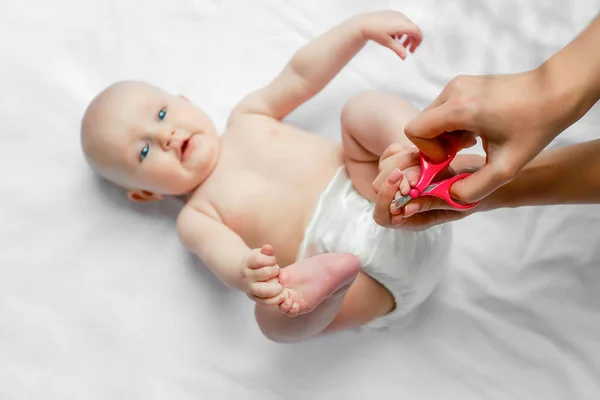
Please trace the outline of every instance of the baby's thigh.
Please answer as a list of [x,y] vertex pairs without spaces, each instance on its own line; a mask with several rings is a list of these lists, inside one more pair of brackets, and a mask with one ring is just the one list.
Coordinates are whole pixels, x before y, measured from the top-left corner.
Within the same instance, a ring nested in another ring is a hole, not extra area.
[[372,90],[361,93],[349,100],[345,105],[342,112],[342,124],[351,124],[353,128],[358,130],[369,129],[374,129],[393,136],[398,134],[398,130],[403,134],[404,126],[420,112],[410,102],[402,98],[388,93]]
[[325,329],[323,333],[331,333],[343,330],[357,328],[387,314],[393,310],[395,306],[395,301],[393,296],[382,284],[363,272],[360,272],[346,294],[341,307],[335,318],[329,326]]

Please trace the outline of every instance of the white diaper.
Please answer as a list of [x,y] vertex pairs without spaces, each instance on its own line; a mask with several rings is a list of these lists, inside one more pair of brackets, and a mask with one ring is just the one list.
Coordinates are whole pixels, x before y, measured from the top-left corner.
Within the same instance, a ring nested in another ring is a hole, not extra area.
[[362,328],[379,329],[392,325],[413,310],[429,296],[438,282],[445,267],[452,231],[448,223],[418,232],[384,228],[376,224],[373,218],[374,204],[363,197],[354,189],[344,167],[342,165],[319,199],[313,216],[305,232],[304,238],[298,253],[297,260],[323,253],[351,253],[357,256],[361,263],[362,271],[385,286],[394,296],[396,303],[396,309],[387,315],[376,319]]

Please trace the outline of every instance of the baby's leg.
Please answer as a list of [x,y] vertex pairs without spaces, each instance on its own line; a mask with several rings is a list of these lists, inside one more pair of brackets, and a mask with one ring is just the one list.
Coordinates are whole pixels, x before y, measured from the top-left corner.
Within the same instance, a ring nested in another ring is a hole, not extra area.
[[289,342],[303,340],[317,335],[333,321],[341,307],[344,296],[354,281],[360,269],[360,263],[357,257],[350,254],[322,254],[301,260],[282,269],[279,274],[278,279],[284,288],[284,292],[289,293],[295,305],[299,307],[295,317],[281,311],[279,306],[257,304],[255,310],[256,318],[260,328],[267,338],[280,342]]
[[376,200],[376,195],[372,187],[372,183],[379,173],[378,168],[379,159],[386,148],[394,143],[413,145],[404,135],[404,126],[417,115],[418,110],[405,100],[382,92],[367,91],[349,100],[343,108],[341,117],[342,127],[342,140],[345,156],[345,165],[354,187],[362,196],[372,201]]
[[270,339],[279,342],[294,342],[308,339],[318,335],[361,326],[392,311],[395,306],[394,298],[389,291],[376,281],[360,271],[359,260],[354,255],[344,254],[324,254],[305,259],[280,270],[279,281],[287,289],[302,297],[304,308],[299,316],[293,317],[281,313],[277,307],[257,304],[255,311],[257,321],[262,332]]
[[395,309],[396,305],[393,295],[381,284],[366,274],[361,271],[345,295],[342,306],[334,319],[321,333],[331,333],[343,330],[357,328],[391,312]]

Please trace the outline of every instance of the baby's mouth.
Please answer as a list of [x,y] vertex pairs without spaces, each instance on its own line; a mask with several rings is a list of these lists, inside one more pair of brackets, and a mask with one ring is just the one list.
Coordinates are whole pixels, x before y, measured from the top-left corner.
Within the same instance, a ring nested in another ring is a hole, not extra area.
[[181,154],[181,160],[183,157],[183,155],[188,145],[190,138],[188,138],[182,142],[180,154]]

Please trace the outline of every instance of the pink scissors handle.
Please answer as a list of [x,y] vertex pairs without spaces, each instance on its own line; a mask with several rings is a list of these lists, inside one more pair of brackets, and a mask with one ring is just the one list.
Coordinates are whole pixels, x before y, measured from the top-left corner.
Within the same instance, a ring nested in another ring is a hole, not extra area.
[[433,163],[426,159],[424,155],[421,152],[420,156],[421,170],[421,175],[419,180],[415,186],[410,190],[410,195],[413,199],[418,197],[426,189],[436,176],[448,166],[454,158],[456,154],[451,153],[446,160],[441,163],[437,164]]
[[465,178],[471,174],[467,173],[464,173],[442,181],[436,184],[434,184],[432,188],[421,193],[421,196],[426,196],[428,195],[437,197],[443,200],[452,206],[457,209],[465,210],[470,209],[477,205],[479,202],[470,203],[466,204],[457,202],[453,200],[450,194],[450,189],[452,185],[457,181]]
[[412,188],[409,194],[413,199],[418,197],[433,181],[433,179],[451,163],[455,157],[458,150],[459,142],[457,137],[453,135],[447,135],[446,140],[450,146],[449,153],[446,160],[441,163],[437,164],[430,161],[420,152],[421,175],[419,180],[416,185]]

